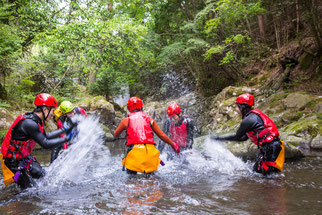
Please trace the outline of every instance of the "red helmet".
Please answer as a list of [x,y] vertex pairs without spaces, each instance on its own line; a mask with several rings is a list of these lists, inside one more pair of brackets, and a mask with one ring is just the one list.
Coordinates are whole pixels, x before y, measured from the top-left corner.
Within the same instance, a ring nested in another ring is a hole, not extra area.
[[142,109],[143,107],[143,103],[141,99],[137,97],[131,97],[127,102],[127,107],[130,112],[131,112],[136,109]]
[[181,111],[181,109],[179,105],[175,103],[173,103],[169,105],[167,109],[167,114],[170,118],[171,117],[180,113]]
[[242,95],[238,96],[235,102],[236,103],[242,104],[246,104],[252,106],[254,105],[254,96],[248,93],[243,93],[245,94],[240,94]]
[[34,104],[37,106],[44,106],[53,107],[57,107],[57,102],[55,98],[51,95],[47,93],[41,93],[38,95],[37,96],[34,102]]

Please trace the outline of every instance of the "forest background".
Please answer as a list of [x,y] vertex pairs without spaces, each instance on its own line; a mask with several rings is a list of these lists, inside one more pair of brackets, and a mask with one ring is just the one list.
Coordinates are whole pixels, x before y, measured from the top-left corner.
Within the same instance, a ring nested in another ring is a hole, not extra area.
[[[315,94],[321,94],[322,78],[321,72],[322,38],[322,2],[315,0],[190,0],[121,0],[117,1],[95,0],[2,0],[0,4],[0,108],[17,108],[21,105],[30,104],[38,93],[43,92],[51,93],[60,101],[67,99],[76,103],[87,94],[104,96],[108,99],[123,93],[124,87],[129,86],[131,96],[158,99],[172,98],[180,95],[178,86],[183,84],[203,98],[218,94],[222,89],[230,85],[253,85],[252,78],[264,70],[269,71],[279,67],[284,69],[278,70],[282,74],[288,68],[301,64],[300,70],[275,76],[279,86],[266,85],[262,88],[272,94],[281,87],[285,90],[303,90]],[[174,73],[178,78],[176,83],[165,82],[163,77]],[[301,52],[301,59],[295,57],[295,52]]]

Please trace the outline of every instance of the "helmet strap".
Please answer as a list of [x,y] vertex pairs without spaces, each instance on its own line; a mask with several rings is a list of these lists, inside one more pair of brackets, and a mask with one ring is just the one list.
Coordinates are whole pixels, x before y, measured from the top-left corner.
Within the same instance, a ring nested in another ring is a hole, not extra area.
[[[41,111],[43,116],[43,120],[42,120],[44,124],[45,127],[46,125],[46,121],[45,123],[46,119],[45,114],[43,110],[44,107],[41,107]],[[48,115],[47,116],[48,118]]]

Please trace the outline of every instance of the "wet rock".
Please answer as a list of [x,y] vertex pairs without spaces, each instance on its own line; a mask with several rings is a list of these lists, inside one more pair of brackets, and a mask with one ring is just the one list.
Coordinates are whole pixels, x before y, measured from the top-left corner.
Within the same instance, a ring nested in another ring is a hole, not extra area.
[[322,149],[322,136],[320,133],[315,137],[313,138],[311,144],[310,143],[310,148],[320,150]]
[[[245,141],[247,142],[238,143],[234,142],[230,142],[227,144],[227,148],[236,156],[241,157],[245,160],[255,160],[259,152],[258,148],[255,144],[250,141]],[[300,149],[296,147],[291,144],[286,144],[285,149],[285,159],[288,160],[295,160],[303,157],[303,154]]]
[[306,104],[312,100],[312,97],[310,95],[299,93],[292,93],[288,95],[283,101],[287,109],[288,108],[294,108],[298,110],[300,110],[305,107]]
[[320,103],[318,103],[315,108],[315,112],[318,113],[322,113],[322,102]]
[[123,115],[121,111],[115,111],[114,106],[112,103],[107,101],[104,97],[98,96],[96,97],[90,98],[86,98],[80,102],[78,106],[83,107],[88,114],[89,115],[95,115],[100,117],[100,121],[103,125],[103,129],[108,133],[110,133],[114,131],[115,130]]

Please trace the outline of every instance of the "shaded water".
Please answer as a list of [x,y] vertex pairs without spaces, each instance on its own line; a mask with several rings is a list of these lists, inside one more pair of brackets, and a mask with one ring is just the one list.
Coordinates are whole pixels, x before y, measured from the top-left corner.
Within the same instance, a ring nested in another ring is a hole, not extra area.
[[321,214],[322,206],[322,161],[321,157],[307,158],[297,162],[285,163],[285,173],[265,178],[251,172],[251,163],[244,163],[218,143],[207,140],[191,151],[184,152],[183,155],[171,161],[166,161],[166,155],[162,153],[161,157],[166,163],[165,167],[160,166],[157,173],[147,178],[142,175],[129,177],[122,169],[121,162],[123,150],[123,143],[119,142],[103,144],[101,136],[103,133],[95,119],[88,117],[80,126],[79,138],[75,140],[75,144],[61,154],[53,164],[49,167],[49,151],[39,151],[34,154],[47,171],[46,177],[38,182],[38,186],[21,192],[15,185],[6,187],[1,183],[0,202],[0,214]]

